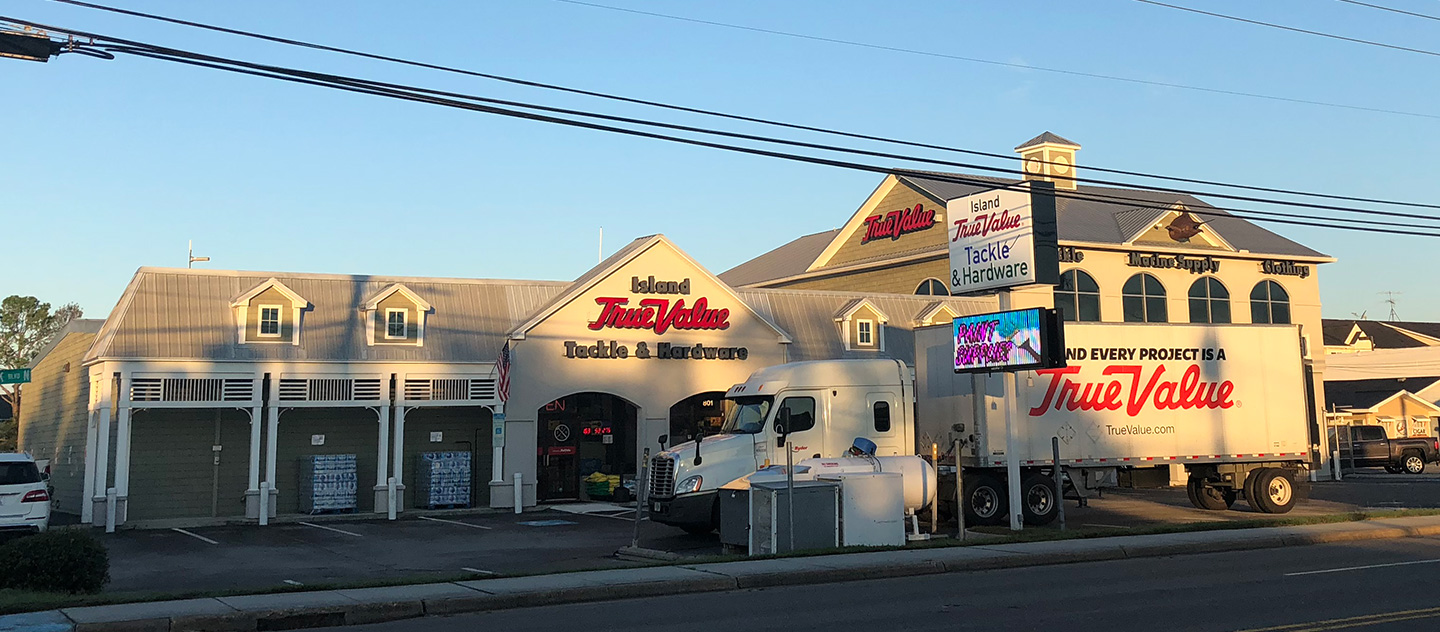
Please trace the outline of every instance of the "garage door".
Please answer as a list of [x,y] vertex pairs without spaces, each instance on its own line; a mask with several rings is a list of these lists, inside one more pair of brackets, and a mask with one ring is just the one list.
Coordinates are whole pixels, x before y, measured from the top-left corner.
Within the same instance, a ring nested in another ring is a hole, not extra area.
[[245,512],[245,493],[248,483],[250,428],[249,417],[244,411],[233,409],[153,409],[133,412],[131,435],[130,487],[127,520],[243,516]]
[[279,419],[276,471],[278,493],[276,510],[278,514],[298,514],[301,508],[299,486],[301,467],[308,463],[306,456],[348,454],[356,456],[357,483],[356,500],[358,513],[373,511],[379,426],[375,412],[361,408],[298,408],[283,413]]
[[417,465],[421,460],[420,455],[427,452],[469,452],[471,456],[471,507],[485,507],[489,506],[489,484],[492,458],[491,439],[491,411],[482,407],[456,407],[452,408],[420,408],[406,411],[405,425],[403,478],[406,486],[403,499],[406,507],[416,508],[423,500],[414,493],[418,485]]

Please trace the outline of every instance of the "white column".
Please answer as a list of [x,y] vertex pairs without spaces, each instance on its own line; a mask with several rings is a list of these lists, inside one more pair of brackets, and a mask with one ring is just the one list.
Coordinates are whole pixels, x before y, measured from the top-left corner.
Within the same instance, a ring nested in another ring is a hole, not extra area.
[[273,501],[278,495],[276,488],[277,451],[278,443],[278,424],[279,410],[277,406],[271,405],[266,407],[267,412],[266,439],[266,468],[265,481],[268,485],[266,491],[270,498],[262,498],[261,506],[268,516],[272,513]]
[[[111,425],[111,408],[106,405],[97,408],[97,420],[95,461],[93,485],[92,491],[94,495],[89,498],[92,507],[97,504],[103,505],[106,501],[105,492],[108,488],[109,474],[109,460]],[[103,508],[98,514],[92,513],[92,517],[97,525],[103,524],[104,514]]]
[[261,505],[260,498],[260,477],[262,446],[262,428],[264,417],[264,406],[256,406],[249,410],[250,428],[249,459],[246,498],[246,518],[258,518]]
[[404,427],[406,406],[400,405],[395,407],[393,438],[393,474],[399,489],[403,489]]
[[[492,445],[492,473],[491,484],[503,482],[504,470],[503,464],[504,458],[504,403],[495,406],[492,410],[492,427],[491,431]],[[497,423],[503,432],[497,434],[494,430]]]
[[95,478],[99,415],[100,408],[92,406],[88,411],[84,460],[84,474],[81,509],[81,523],[86,524],[91,523],[93,518],[93,498],[95,487]]
[[[1021,517],[1023,513],[1019,451],[1020,440],[1017,426],[1020,418],[1016,376],[1014,372],[1002,372],[1005,411],[1006,435],[1005,443],[1008,490],[1009,525],[1011,530],[1021,530],[1023,526]],[[999,310],[1004,311],[1012,309],[1011,291],[1007,289],[998,292]]]
[[378,419],[378,444],[377,477],[373,495],[375,500],[374,507],[374,513],[387,513],[389,505],[388,472],[389,446],[389,404],[376,407]]
[[129,490],[128,485],[130,461],[131,425],[132,410],[127,402],[118,409],[117,422],[115,484],[118,504],[117,509],[117,524],[123,524],[126,520]]

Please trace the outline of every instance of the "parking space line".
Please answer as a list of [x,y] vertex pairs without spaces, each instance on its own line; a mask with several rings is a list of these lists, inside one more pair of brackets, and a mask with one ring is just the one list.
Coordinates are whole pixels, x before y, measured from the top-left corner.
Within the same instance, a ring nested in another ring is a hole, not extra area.
[[423,520],[446,523],[480,529],[491,530],[494,528],[493,527],[475,524],[461,522],[461,521],[436,518],[425,516],[416,516]]
[[304,584],[300,582],[290,579],[286,579],[282,581],[288,585],[299,586],[303,586]]
[[173,531],[192,537],[213,545],[218,545],[219,543],[214,540],[180,528],[172,528]]
[[468,567],[462,567],[461,570],[478,574],[491,575],[498,575],[498,573],[491,571],[480,569]]
[[316,524],[305,522],[298,522],[298,524],[348,535],[356,537],[364,537],[360,534],[336,528]]
[[1433,563],[1440,563],[1440,559],[1430,559],[1428,560],[1420,560],[1392,563],[1337,568],[1298,572],[1290,573],[1286,573],[1285,576],[1298,576],[1330,573],[1378,568],[1402,566]]

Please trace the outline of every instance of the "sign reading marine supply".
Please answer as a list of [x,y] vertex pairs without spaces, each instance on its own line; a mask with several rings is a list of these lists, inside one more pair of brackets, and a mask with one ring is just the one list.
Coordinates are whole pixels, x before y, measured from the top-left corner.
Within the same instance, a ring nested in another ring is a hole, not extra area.
[[949,229],[950,290],[953,295],[1038,283],[1058,284],[1057,238],[1054,195],[1048,183],[1031,183],[1031,188],[1019,190],[997,189],[947,201],[947,216],[951,222]]

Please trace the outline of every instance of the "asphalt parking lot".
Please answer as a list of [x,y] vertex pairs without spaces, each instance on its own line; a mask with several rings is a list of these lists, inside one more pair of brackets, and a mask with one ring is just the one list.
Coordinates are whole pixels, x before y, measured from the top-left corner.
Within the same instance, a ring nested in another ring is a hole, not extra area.
[[[220,526],[177,529],[133,529],[102,536],[110,552],[112,582],[106,590],[121,592],[177,592],[262,589],[280,586],[410,579],[417,580],[451,578],[461,575],[516,575],[636,565],[613,554],[631,543],[635,528],[629,510],[596,504],[513,513],[488,513],[409,516],[393,522],[366,518],[317,519],[266,526]],[[1279,518],[1254,512],[1242,500],[1230,511],[1212,512],[1191,508],[1182,488],[1111,491],[1080,509],[1073,500],[1065,504],[1069,528],[1115,529],[1117,534],[1134,527],[1168,523],[1187,523]],[[1440,474],[1416,476],[1382,474],[1378,470],[1338,482],[1314,483],[1310,499],[1301,503],[1288,516],[1324,515],[1365,509],[1440,508]],[[664,525],[641,522],[641,546],[692,556],[719,554],[720,548],[716,535],[694,536]]]

